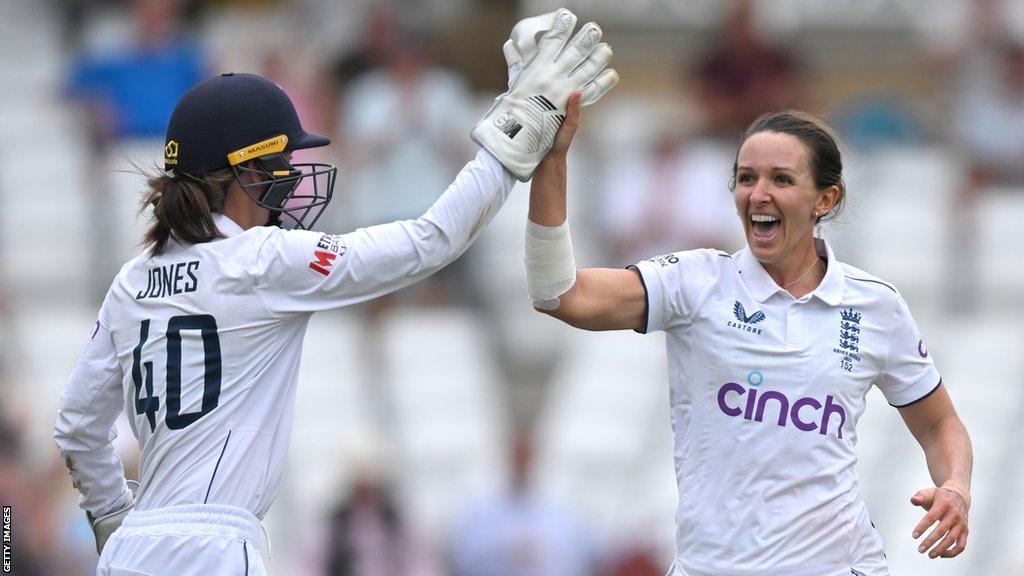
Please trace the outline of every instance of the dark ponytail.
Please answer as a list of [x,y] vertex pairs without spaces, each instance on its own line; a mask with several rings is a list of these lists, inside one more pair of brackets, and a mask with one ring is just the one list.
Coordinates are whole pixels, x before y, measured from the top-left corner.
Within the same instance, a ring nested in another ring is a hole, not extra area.
[[212,214],[222,212],[228,187],[235,180],[231,169],[224,169],[197,177],[163,172],[148,177],[147,182],[149,189],[142,201],[139,214],[152,207],[151,223],[143,238],[143,244],[151,247],[151,256],[162,254],[170,240],[191,244],[205,243],[224,236],[217,230]]

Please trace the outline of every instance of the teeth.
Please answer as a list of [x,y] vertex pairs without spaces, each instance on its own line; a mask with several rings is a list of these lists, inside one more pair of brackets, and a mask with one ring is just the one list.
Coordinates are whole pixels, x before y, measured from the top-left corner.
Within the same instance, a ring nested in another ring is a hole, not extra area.
[[757,222],[774,222],[779,220],[777,217],[769,215],[759,214],[755,214],[751,216],[752,221]]

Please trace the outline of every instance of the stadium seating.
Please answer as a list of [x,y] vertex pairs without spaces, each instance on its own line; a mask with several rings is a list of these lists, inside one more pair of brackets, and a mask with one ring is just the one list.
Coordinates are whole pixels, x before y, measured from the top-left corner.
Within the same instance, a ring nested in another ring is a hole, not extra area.
[[394,459],[402,465],[395,470],[401,499],[416,526],[424,529],[423,534],[440,536],[455,513],[472,497],[503,483],[502,471],[507,460],[506,415],[502,410],[502,378],[493,361],[487,338],[479,319],[467,309],[399,309],[388,315],[380,328],[379,341],[382,363],[380,379],[370,385],[379,386],[386,412],[382,415],[385,428],[392,432],[395,448]]

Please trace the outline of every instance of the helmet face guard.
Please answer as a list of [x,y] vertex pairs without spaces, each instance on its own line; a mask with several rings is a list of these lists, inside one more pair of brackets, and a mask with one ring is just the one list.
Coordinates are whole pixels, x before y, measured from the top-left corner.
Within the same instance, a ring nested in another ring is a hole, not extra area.
[[[276,225],[291,229],[311,229],[331,201],[338,168],[326,163],[290,163],[283,151],[288,137],[282,136],[247,148],[251,151],[269,141],[271,152],[260,155],[234,153],[229,158],[236,180],[248,196],[258,205],[271,211],[271,216],[268,225]],[[252,166],[242,165],[251,160]]]

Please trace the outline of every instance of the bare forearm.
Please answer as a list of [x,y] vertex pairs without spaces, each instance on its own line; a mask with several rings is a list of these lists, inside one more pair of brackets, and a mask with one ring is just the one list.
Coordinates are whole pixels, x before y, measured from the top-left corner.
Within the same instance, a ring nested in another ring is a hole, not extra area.
[[539,165],[532,178],[528,218],[533,222],[540,225],[552,227],[561,225],[567,219],[566,204],[566,191],[567,163],[565,154],[549,154]]
[[922,442],[930,475],[936,486],[947,486],[952,485],[963,491],[965,497],[969,495],[973,462],[973,453],[970,439],[967,431],[961,420],[956,416],[951,416],[942,420]]

